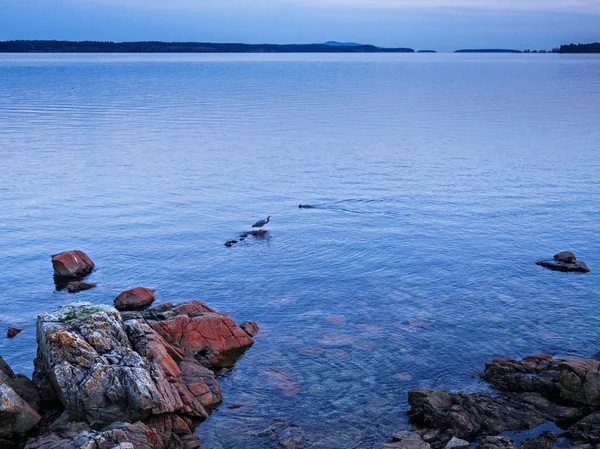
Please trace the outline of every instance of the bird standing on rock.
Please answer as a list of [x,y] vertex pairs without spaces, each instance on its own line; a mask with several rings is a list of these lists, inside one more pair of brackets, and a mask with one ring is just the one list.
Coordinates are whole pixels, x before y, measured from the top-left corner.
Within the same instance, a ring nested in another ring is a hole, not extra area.
[[266,220],[260,220],[256,222],[256,223],[251,226],[254,228],[258,228],[262,230],[261,228],[267,224],[271,220],[269,219],[274,217],[270,215],[271,216],[268,216]]

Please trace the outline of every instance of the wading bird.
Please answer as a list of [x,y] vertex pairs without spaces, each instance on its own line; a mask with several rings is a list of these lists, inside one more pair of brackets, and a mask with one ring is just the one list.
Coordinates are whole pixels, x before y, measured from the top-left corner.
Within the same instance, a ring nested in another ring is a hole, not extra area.
[[260,220],[256,222],[256,223],[251,226],[254,228],[258,228],[260,229],[268,223],[269,223],[271,217],[272,218],[274,217],[272,216],[268,216],[266,220]]

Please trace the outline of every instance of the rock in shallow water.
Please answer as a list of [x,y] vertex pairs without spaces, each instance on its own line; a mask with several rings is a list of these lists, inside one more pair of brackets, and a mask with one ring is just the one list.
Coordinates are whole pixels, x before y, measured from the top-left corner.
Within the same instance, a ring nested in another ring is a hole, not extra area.
[[14,338],[17,335],[22,332],[22,329],[11,327],[7,329],[7,338],[12,339],[10,338]]
[[115,308],[120,311],[138,311],[146,309],[155,301],[155,290],[139,287],[133,289],[121,292],[114,301]]
[[76,293],[78,292],[88,290],[97,287],[97,284],[92,284],[79,281],[75,281],[67,283],[66,288],[69,293]]
[[89,257],[83,251],[77,250],[73,250],[57,254],[52,256],[51,260],[54,270],[54,275],[59,278],[80,278],[85,276],[92,272],[95,267],[95,265]]
[[555,271],[572,272],[580,272],[585,273],[590,272],[589,267],[583,262],[577,260],[575,254],[570,251],[564,251],[553,256],[553,261],[542,261],[536,262],[536,264],[550,269]]

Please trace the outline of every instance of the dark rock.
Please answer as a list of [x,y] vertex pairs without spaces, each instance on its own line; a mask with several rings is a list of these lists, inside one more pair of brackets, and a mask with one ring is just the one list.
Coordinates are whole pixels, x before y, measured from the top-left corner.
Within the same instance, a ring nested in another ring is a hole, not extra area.
[[600,443],[600,411],[590,414],[570,427],[564,435],[578,441],[583,441],[589,443],[597,444]]
[[55,276],[59,278],[81,278],[91,273],[95,266],[91,259],[82,251],[78,250],[73,250],[54,255],[52,257],[52,263]]
[[250,337],[254,337],[259,331],[260,329],[256,322],[252,322],[246,321],[242,323],[241,322],[240,326]]
[[508,437],[504,436],[487,436],[480,439],[478,448],[485,449],[514,449],[514,445],[512,440]]
[[269,233],[267,232],[269,231],[260,229],[261,230],[257,230],[248,232],[248,236],[249,235],[256,237],[263,237]]
[[585,263],[580,261],[572,263],[555,262],[545,261],[540,261],[535,264],[551,269],[555,271],[570,272],[579,272],[584,273],[591,272],[589,268]]
[[574,253],[570,251],[565,251],[557,254],[553,256],[554,261],[540,261],[536,264],[556,271],[571,272],[581,272],[586,273],[590,271],[587,265],[583,262],[577,261],[576,257]]
[[468,449],[470,444],[468,441],[464,440],[454,437],[452,437],[450,441],[446,444],[445,448],[448,449]]
[[114,301],[115,308],[120,311],[139,311],[147,308],[155,301],[155,290],[139,287],[124,291],[119,294]]
[[553,403],[538,393],[506,394],[495,397],[485,394],[456,394],[438,390],[414,390],[409,392],[408,401],[411,406],[410,415],[412,421],[421,426],[438,429],[444,433],[438,439],[445,444],[454,436],[471,441],[483,435],[496,435],[508,430],[521,430],[530,429],[549,421],[560,423],[571,422],[585,416],[587,410],[579,408],[561,406]]
[[233,404],[229,406],[226,408],[231,409],[238,409],[244,406],[241,404]]
[[303,204],[305,205],[301,204],[298,207],[302,209],[302,208],[306,209],[310,209],[314,208],[314,206]]
[[86,283],[84,282],[78,281],[68,282],[66,288],[69,293],[74,293],[91,289],[97,287],[97,284]]
[[230,247],[235,244],[239,242],[236,240],[229,240],[231,241],[227,241],[224,245],[227,247]]
[[592,359],[573,358],[569,359],[555,359],[550,355],[539,355],[525,358],[520,361],[505,359],[495,359],[485,365],[484,379],[490,383],[494,388],[504,391],[521,392],[536,392],[555,402],[572,406],[581,406],[600,407],[600,362]]
[[[0,357],[0,441],[11,441],[22,438],[29,432],[37,426],[41,419],[41,417],[35,409],[36,404],[29,404],[23,390],[28,388],[23,376],[19,377],[15,375],[6,362]],[[8,443],[2,446],[9,447]]]
[[553,258],[556,262],[560,262],[564,263],[569,264],[576,262],[576,257],[574,253],[570,251],[565,251],[557,254],[553,256]]
[[13,338],[21,332],[22,332],[22,329],[11,327],[7,329],[7,338]]
[[430,449],[430,444],[423,440],[422,436],[416,432],[406,431],[399,432],[394,432],[393,443],[385,444],[382,449]]
[[519,449],[552,449],[559,438],[550,431],[545,431],[537,437],[527,439],[519,445]]

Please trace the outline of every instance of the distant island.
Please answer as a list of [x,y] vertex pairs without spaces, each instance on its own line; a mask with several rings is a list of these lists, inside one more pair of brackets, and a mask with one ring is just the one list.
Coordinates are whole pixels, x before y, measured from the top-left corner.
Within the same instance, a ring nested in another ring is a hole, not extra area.
[[433,50],[419,50],[418,53],[437,53],[437,51]]
[[0,42],[0,52],[9,53],[415,53],[412,48],[388,48],[352,43],[344,43],[332,41],[320,44],[252,44],[230,43],[188,42],[163,42],[155,41],[131,42],[68,41],[46,40],[15,40]]
[[559,53],[600,53],[600,41],[595,43],[583,44],[575,44],[563,45],[559,48],[552,51]]
[[509,49],[460,49],[462,50],[457,50],[453,53],[521,53],[523,52],[519,50]]

